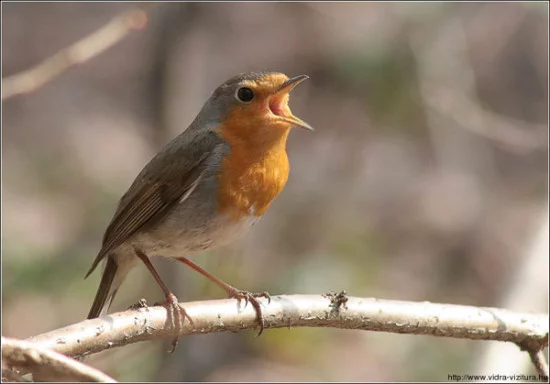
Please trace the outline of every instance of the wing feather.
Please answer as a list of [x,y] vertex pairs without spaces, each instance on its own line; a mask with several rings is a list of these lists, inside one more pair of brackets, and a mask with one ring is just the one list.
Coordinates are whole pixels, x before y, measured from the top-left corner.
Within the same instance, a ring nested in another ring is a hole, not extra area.
[[[90,275],[104,257],[145,226],[153,224],[158,219],[163,217],[165,213],[173,204],[180,203],[190,196],[202,179],[208,167],[206,163],[208,158],[213,155],[220,142],[216,134],[212,132],[197,138],[184,147],[173,141],[146,166],[123,197],[105,233],[102,247],[86,276]],[[179,152],[184,157],[174,158]],[[192,159],[196,161],[188,161]]]

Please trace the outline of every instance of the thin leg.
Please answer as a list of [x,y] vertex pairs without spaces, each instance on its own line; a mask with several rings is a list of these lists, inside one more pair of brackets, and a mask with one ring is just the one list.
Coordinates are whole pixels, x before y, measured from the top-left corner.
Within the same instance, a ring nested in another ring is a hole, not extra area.
[[245,300],[245,306],[250,302],[255,309],[260,330],[258,336],[263,332],[264,324],[261,307],[257,297],[263,297],[268,299],[268,303],[271,301],[270,296],[268,292],[256,293],[252,293],[240,290],[228,284],[212,275],[185,257],[176,257],[175,259],[187,265],[216,284],[226,292],[230,298],[236,298],[240,304],[240,300]]
[[146,254],[141,251],[137,249],[135,249],[137,255],[145,265],[153,276],[159,285],[166,296],[167,297],[172,294],[172,293],[165,284],[152,264],[150,260]]
[[[185,318],[186,318],[193,324],[192,320],[184,309],[179,305],[177,297],[173,294],[162,280],[158,273],[152,264],[148,256],[137,248],[134,248],[136,254],[145,265],[157,282],[166,296],[166,300],[164,304],[168,307],[169,316],[172,320],[172,325],[175,329],[175,318],[178,317],[178,324],[182,325]],[[169,352],[172,353],[175,349],[178,343],[178,337],[175,337],[171,344],[172,348]]]

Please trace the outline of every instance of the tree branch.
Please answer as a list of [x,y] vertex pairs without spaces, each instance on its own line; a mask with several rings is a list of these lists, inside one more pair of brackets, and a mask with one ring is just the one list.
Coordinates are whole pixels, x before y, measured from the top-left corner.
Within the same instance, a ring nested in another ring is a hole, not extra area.
[[[298,327],[327,327],[425,335],[483,340],[510,341],[534,351],[548,346],[548,316],[513,312],[501,309],[430,303],[426,302],[409,302],[350,297],[340,294],[326,295],[288,295],[272,297],[271,304],[262,299],[265,328]],[[228,331],[236,332],[256,327],[255,312],[250,305],[240,311],[235,299],[181,303],[193,320],[194,326],[187,321],[178,329],[174,329],[165,307],[149,307],[125,311],[85,321],[27,339],[39,347],[46,348],[71,356],[82,356],[137,342],[192,334]]]
[[61,379],[72,381],[97,382],[115,382],[114,379],[93,368],[59,353],[41,347],[25,341],[17,340],[11,338],[1,337],[2,349],[2,376],[11,381],[22,381],[21,376],[14,372],[10,372],[10,369],[20,369],[40,376],[47,381],[57,381]]
[[133,30],[141,30],[147,25],[148,17],[144,9],[134,9],[121,14],[99,29],[70,46],[63,49],[34,67],[30,69],[6,78],[2,79],[2,100],[21,94],[32,93],[76,64],[82,63],[98,55],[119,42]]
[[542,350],[535,351],[530,349],[529,354],[531,359],[539,375],[540,375],[547,378],[548,380],[549,374],[549,369],[548,364],[545,360]]

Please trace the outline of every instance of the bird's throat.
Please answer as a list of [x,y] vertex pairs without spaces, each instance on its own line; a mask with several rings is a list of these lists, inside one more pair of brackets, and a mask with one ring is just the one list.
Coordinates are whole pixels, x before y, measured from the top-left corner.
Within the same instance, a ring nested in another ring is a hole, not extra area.
[[287,181],[289,173],[289,164],[286,149],[286,142],[290,128],[271,127],[275,129],[267,133],[257,129],[244,137],[240,134],[236,135],[229,130],[220,129],[221,136],[229,143],[230,151],[222,161],[219,179],[218,206],[220,212],[229,215],[236,220],[246,216],[262,216],[266,211],[273,200],[283,189]]

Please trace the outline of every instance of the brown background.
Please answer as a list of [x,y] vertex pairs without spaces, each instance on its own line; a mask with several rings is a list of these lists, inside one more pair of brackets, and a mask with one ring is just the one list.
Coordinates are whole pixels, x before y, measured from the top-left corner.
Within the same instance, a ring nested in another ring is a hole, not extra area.
[[[308,74],[311,78],[292,93],[292,111],[315,127],[316,132],[293,131],[287,144],[292,169],[289,182],[261,222],[242,241],[194,259],[207,270],[240,288],[281,293],[320,293],[344,289],[354,296],[504,307],[515,286],[528,287],[528,292],[542,292],[542,300],[528,294],[514,310],[547,312],[547,253],[536,273],[545,283],[541,288],[534,279],[519,281],[521,268],[530,260],[532,243],[547,213],[548,4],[478,3],[205,3],[164,4],[154,7],[147,30],[134,33],[104,53],[72,69],[34,93],[11,98],[2,103],[3,216],[2,253],[2,335],[24,338],[84,319],[99,281],[99,272],[84,282],[83,277],[94,257],[118,199],[151,156],[189,124],[215,87],[236,73],[272,69],[289,75]],[[176,354],[167,355],[168,341],[143,343],[97,354],[89,362],[120,380],[279,381],[447,380],[448,373],[477,373],[487,343],[379,333],[323,329],[268,330],[258,339],[253,332],[188,337],[182,340]],[[27,69],[105,24],[122,11],[137,6],[131,3],[2,3],[3,78]],[[153,260],[181,301],[221,298],[224,293],[187,268],[164,260]],[[134,269],[111,309],[123,310],[143,296],[151,303],[162,299],[162,294],[144,267]]]

